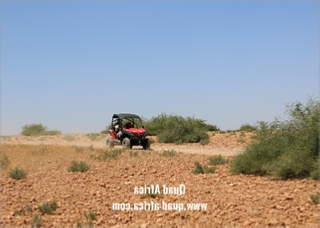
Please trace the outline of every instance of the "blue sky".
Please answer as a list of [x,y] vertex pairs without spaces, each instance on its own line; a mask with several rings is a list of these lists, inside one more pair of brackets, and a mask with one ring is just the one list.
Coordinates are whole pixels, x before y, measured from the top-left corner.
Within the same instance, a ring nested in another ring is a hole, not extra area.
[[24,2],[1,1],[1,135],[18,135],[25,124],[41,123],[51,129],[59,130],[63,133],[79,133],[100,132],[109,124],[113,113],[130,112],[149,118],[161,113],[174,114],[204,119],[208,123],[216,125],[223,130],[237,129],[244,123],[254,124],[258,121],[272,121],[276,117],[285,118],[285,104],[297,101],[305,101],[310,96],[318,97],[319,75],[319,1],[277,1],[265,2],[261,1],[226,2],[206,1],[202,2],[190,1],[161,2],[143,1],[56,1],[42,2],[36,1]]

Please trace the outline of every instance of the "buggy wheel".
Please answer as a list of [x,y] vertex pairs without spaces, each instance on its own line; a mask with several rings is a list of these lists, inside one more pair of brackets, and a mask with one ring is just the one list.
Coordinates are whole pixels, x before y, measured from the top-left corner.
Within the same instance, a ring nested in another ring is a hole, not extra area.
[[131,149],[132,147],[130,141],[130,139],[126,137],[126,139],[125,137],[122,141],[122,145],[124,149]]
[[113,142],[112,137],[108,137],[106,140],[106,147],[109,148],[113,148],[114,147],[114,143]]
[[146,139],[144,143],[143,144],[143,149],[146,150],[150,149],[150,143],[149,139]]

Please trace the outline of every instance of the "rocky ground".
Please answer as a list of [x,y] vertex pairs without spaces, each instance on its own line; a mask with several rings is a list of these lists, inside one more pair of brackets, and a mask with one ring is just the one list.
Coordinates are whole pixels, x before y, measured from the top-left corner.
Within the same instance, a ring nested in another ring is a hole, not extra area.
[[[250,139],[250,134],[231,133],[227,134],[211,134],[210,144],[203,146],[196,144],[185,145],[159,144],[153,138],[152,151],[144,151],[138,147],[133,150],[122,151],[120,155],[103,159],[105,136],[94,134],[27,137],[21,136],[2,137],[1,149],[2,153],[1,206],[1,227],[31,226],[37,215],[41,216],[40,224],[44,227],[61,227],[92,226],[110,227],[114,226],[153,227],[256,226],[283,226],[294,227],[298,226],[319,227],[319,204],[314,204],[310,197],[319,191],[319,182],[312,180],[289,180],[285,181],[275,180],[269,177],[258,177],[250,175],[231,175],[227,165],[217,165],[214,173],[196,175],[191,172],[195,169],[195,160],[210,167],[208,158],[219,154],[231,160],[234,154],[241,153]],[[91,167],[87,172],[68,172],[72,161],[83,161]],[[8,172],[17,166],[28,172],[25,179],[15,180],[9,177]],[[57,209],[50,214],[42,214],[39,209],[45,202],[57,202]],[[159,187],[160,193],[144,192],[152,186]],[[165,194],[164,190],[172,190],[171,194]],[[190,208],[202,205],[202,209]]]

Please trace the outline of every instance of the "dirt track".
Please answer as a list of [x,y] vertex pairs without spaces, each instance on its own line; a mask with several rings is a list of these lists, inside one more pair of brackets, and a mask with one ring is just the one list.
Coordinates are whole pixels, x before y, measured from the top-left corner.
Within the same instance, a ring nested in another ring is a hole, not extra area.
[[[299,180],[275,181],[268,177],[261,177],[229,174],[228,165],[217,165],[215,173],[195,175],[191,172],[195,167],[193,162],[198,161],[202,164],[208,164],[208,155],[221,154],[226,157],[242,150],[249,139],[248,135],[240,137],[233,134],[216,134],[211,139],[209,144],[204,146],[194,144],[186,145],[165,145],[156,143],[152,144],[153,151],[144,151],[140,149],[123,152],[118,159],[108,159],[104,161],[95,160],[92,156],[100,153],[98,148],[104,147],[104,136],[92,135],[67,135],[30,137],[16,136],[3,139],[2,152],[11,161],[7,167],[2,169],[1,190],[1,227],[11,227],[22,226],[29,227],[35,213],[42,216],[41,224],[45,227],[74,227],[81,223],[84,227],[89,224],[83,213],[96,212],[96,217],[93,221],[93,225],[107,227],[114,226],[155,227],[252,226],[311,226],[318,227],[319,219],[319,206],[311,202],[310,195],[318,192],[318,182],[313,180]],[[181,194],[163,194],[135,194],[133,189],[159,185],[162,191],[163,185],[174,187],[185,186],[185,191]],[[190,203],[200,203],[208,205],[206,210],[164,210],[169,204],[186,206]],[[83,173],[74,173],[66,171],[73,160],[84,161],[90,165],[90,170]],[[58,205],[57,210],[51,214],[42,215],[37,207],[47,201],[52,202],[54,199]],[[13,180],[8,175],[8,171],[18,166],[29,172],[25,180]],[[131,207],[138,205],[146,207],[146,210],[127,210],[118,211],[113,208],[114,203],[130,203]],[[173,157],[167,157],[161,156],[161,150],[172,150],[191,153],[179,153]],[[163,208],[151,207],[156,204]]]
[[[239,132],[229,133],[224,133],[224,134],[208,132],[210,138],[210,142],[206,145],[201,145],[197,143],[189,144],[178,145],[174,144],[165,144],[156,142],[156,137],[150,137],[153,142],[151,146],[152,150],[157,151],[170,150],[174,150],[178,152],[194,153],[198,153],[212,155],[216,155],[221,154],[225,156],[232,156],[238,153],[243,151],[245,147],[250,141],[251,133],[244,134]],[[17,145],[21,144],[30,145],[43,145],[41,144],[50,145],[73,146],[92,146],[95,148],[105,148],[105,140],[108,135],[99,134],[71,134],[52,136],[18,136],[2,137],[2,142]],[[142,147],[134,146],[134,149],[142,149]]]

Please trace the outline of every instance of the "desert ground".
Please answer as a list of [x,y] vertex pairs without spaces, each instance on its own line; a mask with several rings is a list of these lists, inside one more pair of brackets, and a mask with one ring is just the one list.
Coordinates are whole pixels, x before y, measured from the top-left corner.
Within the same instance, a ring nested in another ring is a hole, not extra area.
[[[220,134],[209,132],[210,141],[207,145],[193,144],[159,144],[153,136],[150,150],[145,151],[136,146],[131,150],[121,151],[120,147],[110,151],[105,148],[105,134],[73,134],[50,136],[1,136],[1,147],[2,164],[1,173],[1,227],[29,227],[35,220],[36,215],[42,216],[40,225],[44,227],[125,227],[194,227],[239,226],[243,227],[280,226],[293,227],[300,226],[319,227],[319,204],[314,203],[309,196],[319,192],[319,181],[306,179],[276,180],[270,177],[262,177],[250,175],[232,175],[229,171],[228,164],[217,165],[214,173],[193,175],[196,161],[208,166],[209,157],[220,155],[230,159],[235,155],[244,151],[251,139],[252,134],[236,132]],[[72,161],[83,161],[91,168],[85,172],[69,172]],[[13,179],[7,174],[17,166],[27,172],[26,178],[18,180]],[[56,210],[49,214],[41,212],[39,207],[47,202],[56,202],[57,206]],[[119,156],[103,157],[104,153],[120,151]],[[152,187],[159,187],[160,192],[148,192]],[[94,214],[91,218],[88,214]]]

